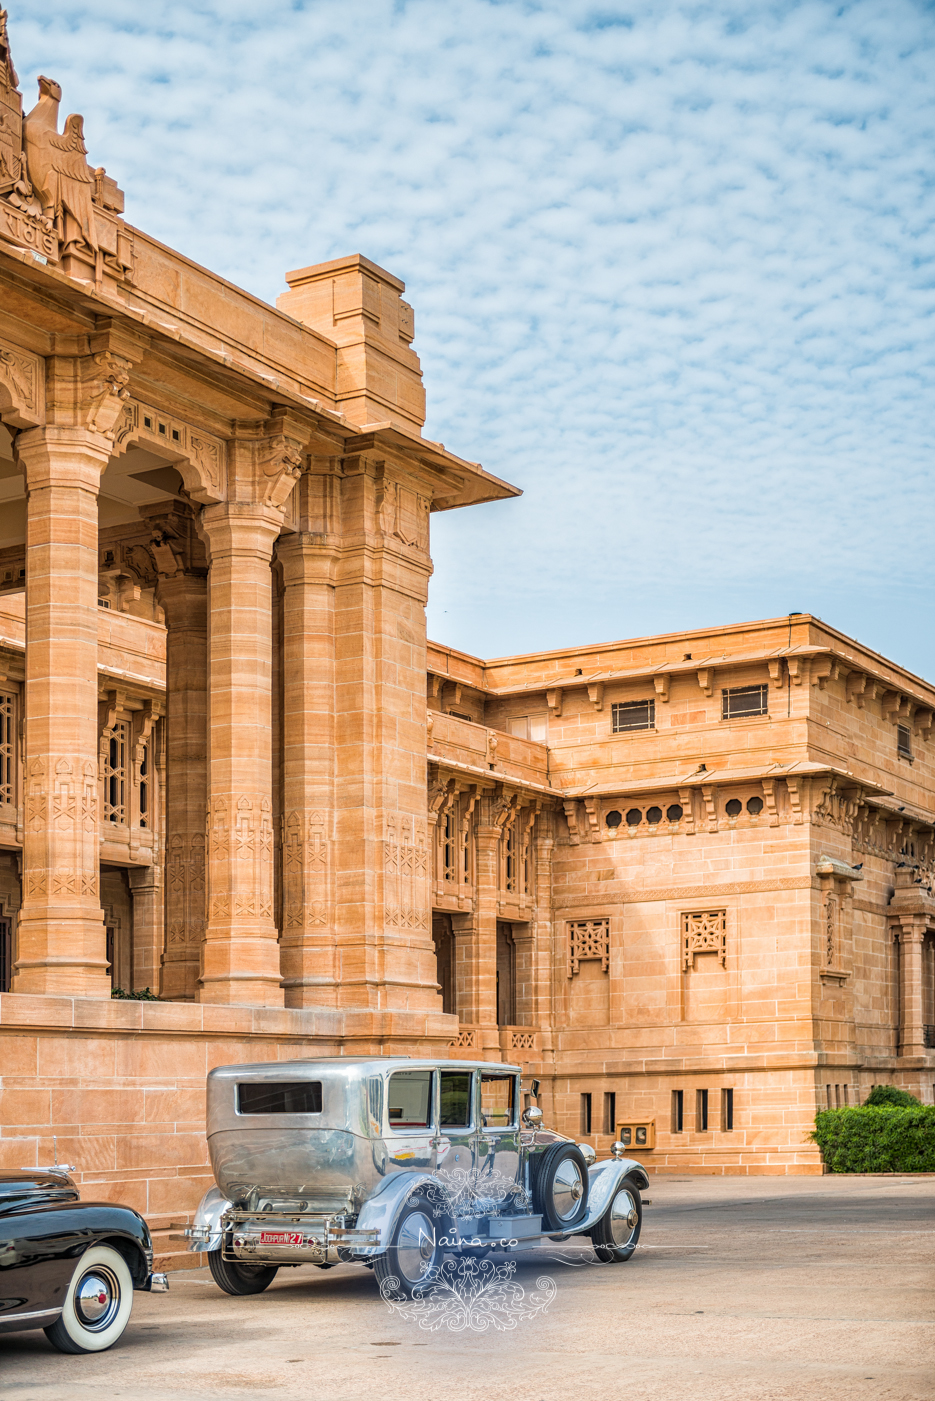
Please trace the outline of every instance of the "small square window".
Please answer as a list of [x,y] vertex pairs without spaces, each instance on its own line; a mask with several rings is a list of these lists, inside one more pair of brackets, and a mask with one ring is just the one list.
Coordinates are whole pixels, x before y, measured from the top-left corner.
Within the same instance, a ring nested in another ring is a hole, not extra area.
[[644,700],[612,704],[612,733],[619,733],[627,731],[653,729],[655,724],[655,698],[651,698]]
[[722,720],[768,714],[768,685],[751,686],[726,689],[722,690]]
[[899,724],[897,727],[897,751],[899,756],[910,759],[912,758],[911,734],[910,726]]

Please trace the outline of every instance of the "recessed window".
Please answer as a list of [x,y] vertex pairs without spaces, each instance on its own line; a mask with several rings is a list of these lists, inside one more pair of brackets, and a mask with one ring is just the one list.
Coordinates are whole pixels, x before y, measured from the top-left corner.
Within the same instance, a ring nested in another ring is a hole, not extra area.
[[696,1130],[702,1132],[708,1132],[708,1107],[709,1093],[707,1089],[700,1089],[696,1091]]
[[679,1133],[683,1131],[684,1121],[684,1090],[673,1090],[671,1096],[671,1131],[674,1133]]
[[680,821],[683,815],[683,809],[679,804],[674,804],[667,807],[666,814],[667,819],[670,823],[674,823]]
[[726,689],[722,690],[722,719],[729,719],[768,714],[768,685],[752,686]]
[[612,733],[619,733],[627,731],[653,729],[655,721],[655,698],[651,698],[644,700],[612,704]]
[[460,719],[465,721],[472,722],[472,717],[468,714],[457,712],[452,710],[448,712],[451,717]]
[[726,805],[726,812],[729,817],[737,817],[742,811],[742,802],[737,799],[730,799]]
[[580,1096],[580,1126],[579,1130],[582,1135],[591,1135],[592,1111],[592,1098],[591,1093],[582,1093]]
[[648,809],[646,813],[646,820],[651,824],[657,824],[662,819],[662,809],[656,806],[653,806]]
[[642,812],[638,809],[634,808],[627,811],[626,816],[627,825],[631,827],[636,827],[642,822]]
[[608,828],[615,829],[622,823],[622,813],[618,810],[612,810],[605,815],[605,823]]
[[614,1135],[616,1130],[616,1097],[615,1092],[605,1092],[603,1098],[603,1133],[606,1135]]
[[910,759],[912,758],[911,734],[910,726],[899,724],[897,727],[897,751],[899,756]]
[[733,1131],[733,1088],[723,1088],[721,1091],[721,1131]]
[[762,812],[764,805],[763,801],[760,797],[754,796],[748,800],[746,806],[748,813],[754,816],[758,815]]

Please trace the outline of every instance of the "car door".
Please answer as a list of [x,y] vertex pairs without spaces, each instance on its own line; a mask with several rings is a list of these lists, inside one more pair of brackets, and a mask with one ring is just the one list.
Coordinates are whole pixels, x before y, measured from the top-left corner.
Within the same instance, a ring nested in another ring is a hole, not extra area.
[[437,1173],[455,1215],[461,1218],[470,1217],[476,1214],[473,1209],[477,1153],[478,1123],[477,1119],[475,1073],[467,1067],[439,1068],[439,1100],[436,1137]]
[[477,1145],[476,1190],[479,1208],[492,1214],[514,1211],[519,1180],[520,1158],[519,1091],[518,1076],[513,1072],[485,1068],[478,1073],[480,1124]]

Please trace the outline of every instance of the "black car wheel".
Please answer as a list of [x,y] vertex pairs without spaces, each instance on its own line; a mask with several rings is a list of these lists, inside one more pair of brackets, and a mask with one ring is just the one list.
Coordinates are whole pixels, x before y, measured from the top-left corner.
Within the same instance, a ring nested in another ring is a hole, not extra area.
[[99,1352],[110,1348],[119,1340],[128,1325],[133,1303],[133,1280],[125,1259],[112,1247],[100,1245],[89,1248],[82,1256],[74,1272],[60,1316],[44,1330],[47,1338],[59,1351],[72,1354]]
[[414,1291],[433,1283],[445,1254],[440,1243],[440,1231],[427,1202],[416,1200],[405,1209],[394,1232],[392,1242],[387,1252],[374,1260],[374,1273],[381,1287],[385,1284],[390,1291],[398,1290],[410,1297]]
[[570,1143],[555,1143],[542,1155],[536,1171],[533,1189],[534,1210],[542,1215],[545,1231],[555,1233],[571,1230],[587,1213],[589,1179],[585,1158],[578,1146]]
[[209,1268],[215,1281],[222,1290],[233,1296],[244,1296],[261,1293],[271,1284],[277,1273],[278,1267],[227,1261],[222,1258],[221,1249],[207,1252]]
[[642,1219],[642,1202],[639,1188],[631,1177],[625,1177],[618,1186],[606,1211],[590,1233],[595,1252],[600,1260],[606,1262],[624,1262],[630,1259],[636,1248],[640,1236]]

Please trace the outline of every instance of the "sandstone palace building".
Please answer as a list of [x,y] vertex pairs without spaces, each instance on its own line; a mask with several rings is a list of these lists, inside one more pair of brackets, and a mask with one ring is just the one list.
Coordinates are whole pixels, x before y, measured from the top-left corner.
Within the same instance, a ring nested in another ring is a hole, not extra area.
[[[205,1187],[204,1076],[217,1063],[389,1051],[519,1060],[552,1123],[605,1151],[620,1131],[651,1168],[737,1172],[820,1172],[808,1134],[816,1107],[859,1102],[875,1081],[895,1082],[932,1101],[935,1045],[935,688],[808,615],[488,661],[425,640],[431,513],[514,496],[516,489],[423,435],[424,394],[403,282],[359,255],[291,271],[273,308],[124,222],[122,191],[86,158],[81,117],[60,118],[58,84],[40,78],[38,100],[25,117],[3,18],[0,31],[0,1164],[71,1163],[92,1192],[136,1204],[161,1231],[185,1219]],[[112,987],[159,992],[157,1002],[112,999]]]

